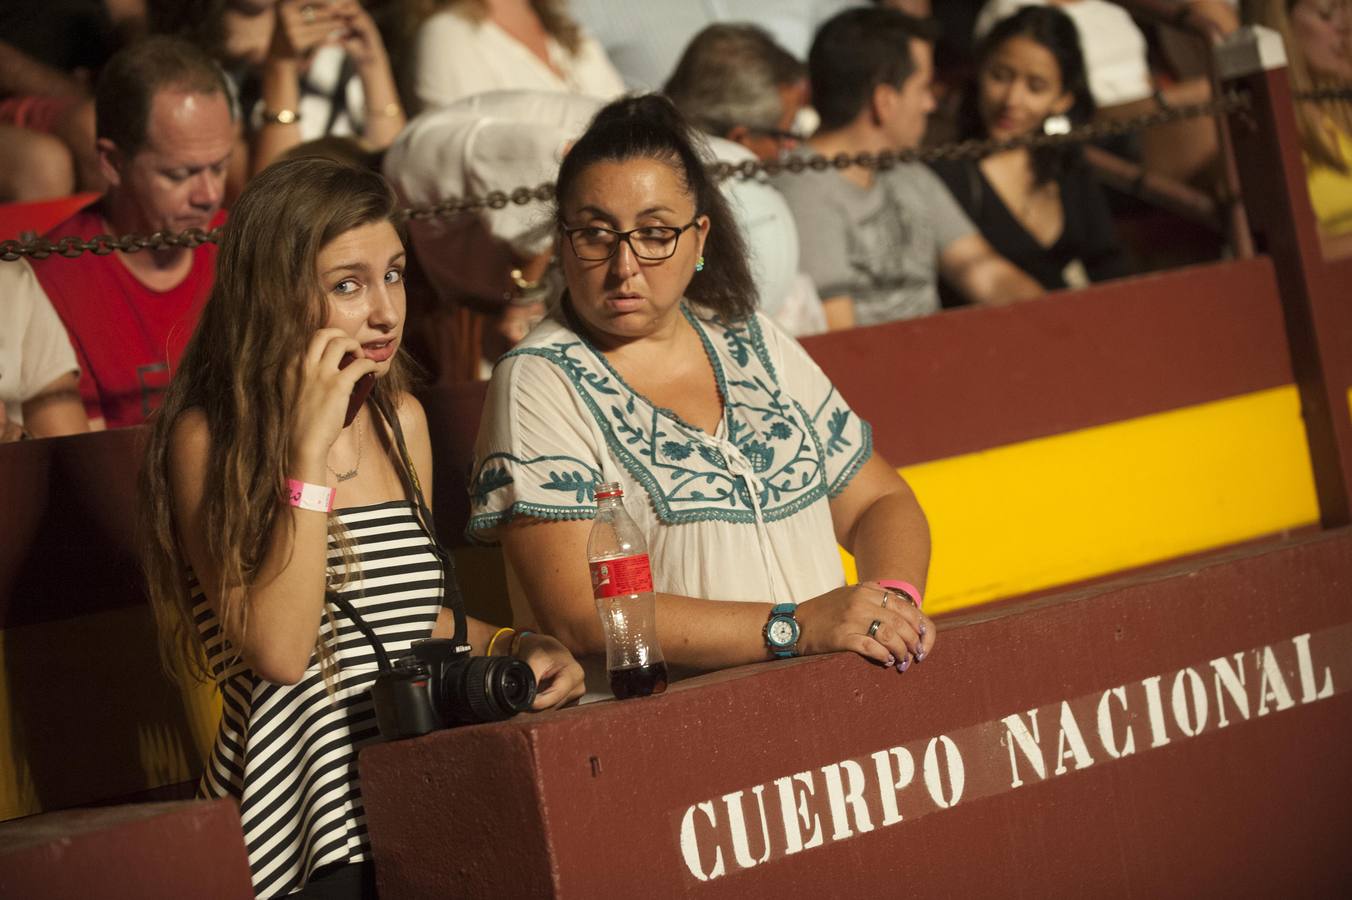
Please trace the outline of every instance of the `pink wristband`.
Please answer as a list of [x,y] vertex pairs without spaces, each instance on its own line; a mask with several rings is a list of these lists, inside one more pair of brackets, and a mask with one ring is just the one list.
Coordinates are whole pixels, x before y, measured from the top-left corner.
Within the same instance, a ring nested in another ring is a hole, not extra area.
[[913,585],[905,581],[895,580],[879,580],[875,583],[886,589],[903,593],[910,598],[918,610],[922,608],[923,602],[920,590]]
[[290,505],[298,508],[326,513],[332,511],[336,494],[336,489],[325,486],[289,479],[287,483],[287,498]]

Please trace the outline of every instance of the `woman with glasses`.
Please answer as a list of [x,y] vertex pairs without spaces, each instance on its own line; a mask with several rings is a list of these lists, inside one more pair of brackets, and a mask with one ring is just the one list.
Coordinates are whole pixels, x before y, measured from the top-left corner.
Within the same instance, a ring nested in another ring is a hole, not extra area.
[[[586,565],[586,544],[595,510],[594,483],[618,480],[625,486],[626,507],[646,536],[652,560],[661,644],[675,675],[800,654],[848,650],[902,671],[926,656],[934,644],[934,626],[918,612],[930,554],[927,522],[910,488],[872,448],[869,430],[800,347],[758,314],[744,246],[725,201],[701,161],[691,133],[667,99],[650,96],[620,100],[603,109],[563,161],[557,183],[558,252],[568,288],[559,307],[496,367],[489,389],[471,483],[471,537],[503,544],[516,626],[545,629],[595,666],[605,647]],[[846,586],[837,541],[855,554],[863,586]]]

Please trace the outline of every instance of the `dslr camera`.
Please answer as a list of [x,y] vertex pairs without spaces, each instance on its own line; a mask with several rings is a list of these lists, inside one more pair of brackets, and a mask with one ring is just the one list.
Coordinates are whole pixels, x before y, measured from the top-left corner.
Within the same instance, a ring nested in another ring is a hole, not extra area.
[[409,738],[447,727],[505,720],[529,708],[536,695],[537,685],[533,672],[525,662],[513,656],[471,656],[471,646],[450,639],[427,639],[412,643],[412,654],[395,660],[391,667],[380,672],[371,690],[380,733],[386,741]]

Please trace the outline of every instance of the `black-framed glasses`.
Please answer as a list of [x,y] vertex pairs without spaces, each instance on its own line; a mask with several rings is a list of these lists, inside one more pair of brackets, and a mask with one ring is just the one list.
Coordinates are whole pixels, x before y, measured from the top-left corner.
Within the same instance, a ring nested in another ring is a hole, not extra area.
[[627,242],[636,258],[647,261],[658,261],[668,259],[674,255],[681,234],[698,224],[697,218],[683,227],[669,226],[645,226],[625,231],[619,231],[599,226],[582,226],[563,229],[577,258],[586,261],[600,261],[610,259],[615,253],[621,241]]

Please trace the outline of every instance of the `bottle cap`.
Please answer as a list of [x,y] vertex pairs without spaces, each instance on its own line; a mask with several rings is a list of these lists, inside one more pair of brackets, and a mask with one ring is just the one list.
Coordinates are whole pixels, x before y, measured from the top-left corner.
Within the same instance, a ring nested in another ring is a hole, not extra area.
[[595,488],[595,495],[597,500],[599,500],[623,496],[623,488],[621,482],[597,482]]

